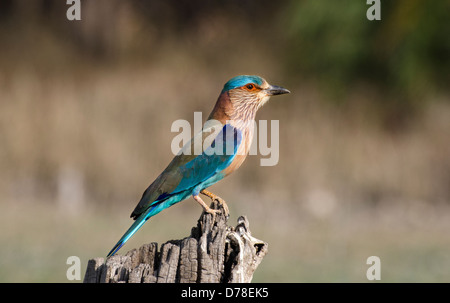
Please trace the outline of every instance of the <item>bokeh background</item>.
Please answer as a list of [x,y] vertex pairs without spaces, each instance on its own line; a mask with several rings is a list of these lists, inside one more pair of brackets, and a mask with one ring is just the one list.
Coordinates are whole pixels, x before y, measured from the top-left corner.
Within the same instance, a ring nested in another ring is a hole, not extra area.
[[[260,156],[250,156],[240,170],[211,189],[228,201],[231,211],[230,224],[234,225],[239,215],[248,215],[254,236],[269,242],[269,252],[254,275],[255,282],[366,282],[367,258],[374,255],[381,258],[381,282],[450,282],[450,59],[450,2],[417,0],[382,1],[381,21],[367,21],[367,1],[280,1],[258,0],[203,1],[199,0],[155,1],[82,0],[81,21],[67,21],[65,1],[35,0],[1,0],[0,5],[0,240],[0,282],[66,282],[67,257],[80,256],[83,278],[88,259],[105,255],[132,222],[129,216],[145,189],[172,159],[170,124],[179,118],[193,122],[194,110],[208,115],[224,83],[237,74],[256,74],[291,90],[292,94],[272,99],[258,114],[259,119],[280,120],[280,156],[278,165],[266,168],[259,165]],[[149,242],[162,242],[187,236],[201,214],[201,208],[190,199],[168,209],[152,219],[126,244],[121,253]]]

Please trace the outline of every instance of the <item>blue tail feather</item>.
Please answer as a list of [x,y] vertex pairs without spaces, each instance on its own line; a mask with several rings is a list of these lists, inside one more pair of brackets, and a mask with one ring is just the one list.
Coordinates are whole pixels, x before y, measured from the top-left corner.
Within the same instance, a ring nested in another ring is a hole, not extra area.
[[131,226],[120,239],[108,254],[107,257],[108,258],[112,256],[131,238],[144,224],[148,219],[157,214],[164,209],[170,206],[163,202],[155,205],[151,207],[145,212],[140,215]]
[[107,257],[108,258],[112,256],[130,239],[142,226],[151,216],[153,216],[154,215],[149,212],[145,212],[147,213],[144,213],[136,219],[136,220],[116,244],[108,254]]
[[174,204],[179,202],[189,196],[189,192],[186,191],[172,197],[167,200],[163,201],[159,201],[155,203],[146,211],[139,216],[131,226],[120,239],[108,254],[107,257],[108,258],[116,254],[116,253],[144,224],[148,219]]

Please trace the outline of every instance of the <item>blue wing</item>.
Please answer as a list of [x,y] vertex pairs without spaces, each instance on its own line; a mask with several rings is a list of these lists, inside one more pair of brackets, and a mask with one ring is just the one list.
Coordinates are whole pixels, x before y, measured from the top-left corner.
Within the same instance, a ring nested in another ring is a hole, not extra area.
[[223,178],[221,171],[228,167],[235,157],[237,153],[238,148],[242,141],[242,132],[238,129],[228,124],[226,124],[207,149],[200,155],[180,167],[179,171],[183,176],[183,178],[173,192],[174,194],[189,189],[194,189],[193,195],[197,193],[204,188],[198,188],[203,184],[209,183],[208,181],[216,180],[214,183]]
[[201,190],[221,180],[224,176],[221,172],[230,165],[237,153],[239,147],[242,142],[242,132],[238,129],[228,124],[226,124],[212,142],[208,148],[204,150],[202,154],[194,157],[192,156],[180,155],[176,156],[165,170],[149,187],[144,193],[139,203],[131,216],[135,218],[136,220],[109,253],[108,257],[114,255],[149,218],[172,205],[181,201],[192,195],[198,195]]

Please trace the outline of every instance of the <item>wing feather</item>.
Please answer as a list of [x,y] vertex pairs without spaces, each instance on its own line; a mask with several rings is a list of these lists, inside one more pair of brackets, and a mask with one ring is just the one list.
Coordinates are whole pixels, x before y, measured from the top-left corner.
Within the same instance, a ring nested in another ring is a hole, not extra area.
[[[176,156],[167,167],[146,190],[143,194],[140,201],[131,215],[132,218],[136,218],[150,207],[156,206],[158,204],[175,195],[185,191],[192,191],[201,184],[214,177],[227,167],[233,160],[242,141],[242,134],[240,130],[234,127],[229,124],[225,124],[206,149],[199,155],[185,154],[186,150],[194,151],[195,137],[183,147],[182,151]],[[211,133],[211,127],[196,135],[202,137],[202,145]]]

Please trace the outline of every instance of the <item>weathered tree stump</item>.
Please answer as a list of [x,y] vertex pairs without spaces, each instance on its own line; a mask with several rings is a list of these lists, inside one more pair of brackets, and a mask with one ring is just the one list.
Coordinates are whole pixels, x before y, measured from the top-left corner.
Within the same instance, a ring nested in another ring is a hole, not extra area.
[[213,201],[210,208],[222,210],[214,219],[211,214],[203,213],[198,220],[197,226],[192,228],[190,236],[180,240],[171,240],[161,245],[161,249],[158,252],[158,243],[146,244],[137,249],[127,252],[125,256],[116,255],[104,261],[104,258],[97,258],[89,260],[83,283],[212,283],[217,282],[231,283],[235,282],[244,283],[251,282],[254,272],[268,250],[268,244],[251,236],[248,220],[245,216],[239,217],[237,227],[227,226],[227,218],[224,216],[222,206]]

